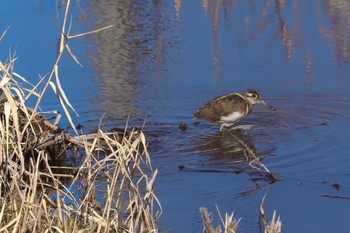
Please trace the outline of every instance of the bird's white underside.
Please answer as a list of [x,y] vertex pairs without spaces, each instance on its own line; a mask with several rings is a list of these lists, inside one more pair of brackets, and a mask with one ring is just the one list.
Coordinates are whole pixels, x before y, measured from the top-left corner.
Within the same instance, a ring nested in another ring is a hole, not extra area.
[[244,115],[244,113],[240,112],[233,112],[228,115],[226,116],[221,116],[220,118],[220,122],[225,123],[232,123],[237,121],[243,117]]

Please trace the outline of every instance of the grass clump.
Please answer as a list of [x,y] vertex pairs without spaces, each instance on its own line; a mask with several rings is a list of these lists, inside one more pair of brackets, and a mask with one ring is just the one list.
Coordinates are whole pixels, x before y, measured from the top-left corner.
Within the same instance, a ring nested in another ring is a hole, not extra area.
[[[67,26],[67,16],[71,1],[67,1],[58,50],[57,59],[49,75],[43,78],[36,84],[32,84],[14,70],[15,54],[5,62],[0,61],[0,220],[0,232],[158,232],[157,221],[161,211],[160,203],[153,191],[154,182],[157,174],[157,170],[153,170],[147,149],[145,136],[142,131],[132,129],[128,134],[119,132],[105,132],[101,129],[91,135],[79,135],[72,120],[69,109],[75,112],[67,97],[60,83],[59,71],[59,63],[63,52],[69,52],[73,59],[78,62],[68,44],[68,40],[93,32],[88,32],[73,36],[69,35],[71,25]],[[46,119],[44,113],[39,111],[39,106],[45,92],[50,89],[55,92],[73,132],[64,131],[57,126],[61,117],[57,111],[51,111],[52,121]],[[31,107],[26,106],[28,98],[36,98],[36,104]],[[79,166],[73,166],[75,162],[75,158],[79,158]]]
[[[231,214],[225,213],[225,218],[224,220],[217,206],[216,208],[221,220],[221,225],[214,227],[212,222],[213,218],[213,214],[208,212],[207,208],[203,207],[199,209],[202,216],[203,223],[204,227],[203,232],[210,233],[222,233],[220,232],[229,233],[237,233],[238,225],[241,219],[234,219],[234,213]],[[271,221],[268,221],[264,210],[264,204],[266,195],[262,198],[262,202],[260,206],[260,210],[259,223],[260,232],[267,233],[282,233],[282,223],[280,219],[280,216],[276,217],[276,211],[274,211]],[[222,231],[222,227],[225,229]]]
[[[220,217],[223,228],[225,233],[234,233],[237,231],[239,222],[240,220],[241,219],[237,220],[234,218],[234,213],[231,214],[225,213],[225,219],[223,219],[220,212],[218,208],[217,207],[217,211]],[[202,216],[204,227],[204,232],[209,233],[220,233],[222,232],[221,225],[219,225],[216,227],[213,226],[212,221],[212,213],[208,213],[208,212],[207,208],[203,207],[202,207],[198,210],[200,210]]]

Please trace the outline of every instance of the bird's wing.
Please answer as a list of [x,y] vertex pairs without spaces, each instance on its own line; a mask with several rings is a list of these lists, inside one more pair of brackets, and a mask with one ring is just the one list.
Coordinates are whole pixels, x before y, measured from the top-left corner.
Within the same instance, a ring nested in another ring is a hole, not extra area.
[[235,93],[232,93],[217,97],[212,100],[208,102],[197,110],[194,115],[195,118],[199,119],[203,119],[214,122],[220,121],[221,116],[227,116],[237,109],[244,109],[245,112],[245,108],[246,104],[244,97],[239,94]]

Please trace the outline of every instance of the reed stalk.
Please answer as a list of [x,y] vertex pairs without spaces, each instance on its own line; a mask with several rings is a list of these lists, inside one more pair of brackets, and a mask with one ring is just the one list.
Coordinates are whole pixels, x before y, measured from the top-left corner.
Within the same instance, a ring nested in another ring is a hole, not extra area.
[[[105,132],[100,128],[96,134],[86,135],[79,135],[72,119],[70,110],[77,114],[60,83],[59,66],[63,53],[68,52],[78,64],[80,64],[69,45],[69,40],[106,29],[112,26],[75,35],[70,35],[71,22],[68,26],[67,19],[69,14],[70,0],[66,4],[65,15],[63,20],[57,57],[52,69],[48,76],[40,79],[37,84],[33,84],[14,70],[15,53],[6,62],[0,61],[0,148],[2,155],[0,159],[0,232],[158,232],[157,221],[162,210],[159,201],[154,192],[154,186],[157,170],[153,170],[147,148],[145,136],[142,131],[132,130],[127,135],[119,132]],[[53,123],[49,122],[45,117],[44,113],[39,112],[41,102],[45,94],[50,88],[54,91],[64,111],[65,116],[74,132],[62,131],[58,126],[60,117],[56,110],[51,111],[57,120]],[[70,161],[83,154],[78,166],[71,166]],[[36,98],[36,102],[33,108],[26,105],[28,98]],[[7,29],[1,36],[0,40],[5,36]]]

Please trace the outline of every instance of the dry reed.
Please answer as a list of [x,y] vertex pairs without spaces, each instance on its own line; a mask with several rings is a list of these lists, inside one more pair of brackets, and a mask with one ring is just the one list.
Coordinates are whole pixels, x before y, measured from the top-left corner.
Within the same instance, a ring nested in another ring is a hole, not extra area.
[[[238,226],[241,219],[236,220],[234,217],[234,213],[231,214],[225,213],[225,219],[223,219],[219,210],[217,206],[216,208],[218,213],[220,217],[222,225],[218,225],[217,227],[214,227],[212,223],[213,218],[213,214],[208,212],[207,208],[203,207],[199,209],[202,216],[204,227],[203,232],[210,233],[221,233],[223,225],[224,233],[233,233],[237,232]],[[263,222],[259,221],[260,225],[260,232],[269,233],[282,233],[282,223],[279,216],[276,219],[276,211],[274,211],[271,221],[267,220],[263,206],[265,201],[266,195],[263,196],[262,202],[260,206],[260,218]]]
[[261,227],[262,228],[264,229],[264,233],[281,233],[282,231],[282,223],[279,215],[277,218],[276,220],[276,210],[274,210],[273,215],[271,221],[268,222],[264,209],[264,206],[266,195],[264,195],[260,207],[260,221],[262,218],[263,223]]
[[[223,219],[219,210],[217,206],[216,208],[221,220],[221,222],[225,233],[234,233],[237,231],[239,220],[241,219],[237,220],[232,216],[234,216],[234,212],[230,215],[227,213],[225,213],[225,219]],[[204,232],[211,233],[220,233],[222,232],[221,227],[221,225],[218,225],[215,229],[212,223],[212,213],[208,213],[208,212],[207,208],[203,207],[202,207],[198,210],[200,210],[202,217],[204,225]]]
[[[57,120],[53,123],[47,121],[42,113],[38,111],[40,103],[45,93],[50,87],[55,92],[67,118],[75,133],[77,132],[71,117],[69,109],[76,113],[68,99],[60,83],[59,64],[63,53],[68,52],[76,62],[80,64],[68,44],[68,40],[108,28],[104,28],[91,32],[70,36],[71,23],[67,28],[67,23],[70,1],[67,1],[58,51],[57,59],[50,74],[34,85],[22,76],[14,71],[15,54],[5,62],[0,61],[0,148],[2,155],[0,159],[0,232],[158,232],[157,221],[161,211],[160,204],[153,191],[157,170],[152,169],[149,155],[147,151],[145,135],[140,131],[133,130],[127,135],[114,132],[103,132],[100,128],[96,134],[75,136],[68,132],[61,130],[57,125],[61,116],[53,111]],[[68,159],[80,155],[84,155],[78,167],[71,167]],[[32,108],[26,107],[26,101],[30,98],[36,98],[36,105]],[[1,37],[5,36],[6,30]]]

